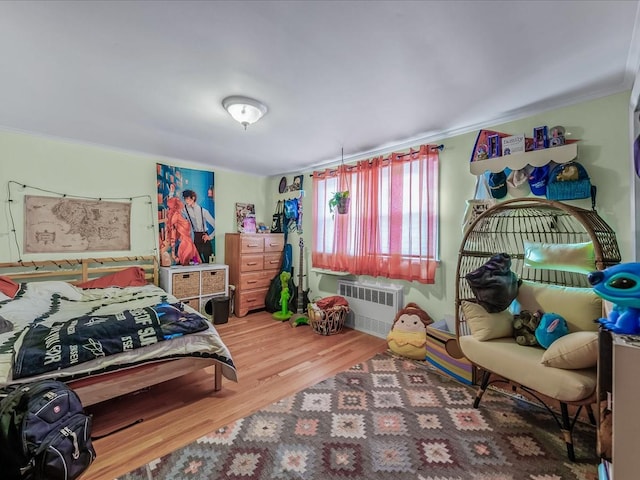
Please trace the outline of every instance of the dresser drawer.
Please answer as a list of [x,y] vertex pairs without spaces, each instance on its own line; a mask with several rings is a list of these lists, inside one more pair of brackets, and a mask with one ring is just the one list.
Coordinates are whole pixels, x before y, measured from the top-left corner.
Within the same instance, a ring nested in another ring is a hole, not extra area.
[[264,257],[261,253],[260,255],[243,255],[240,260],[240,272],[260,271],[264,269]]
[[268,270],[279,269],[281,262],[281,253],[271,254],[265,254],[263,258],[263,269]]
[[281,253],[284,248],[284,239],[283,235],[267,235],[264,239],[264,252],[276,252]]
[[262,252],[264,251],[264,239],[259,235],[242,235],[240,239],[240,252],[243,254],[248,254]]
[[278,272],[278,270],[271,270],[269,271],[264,271],[252,273],[248,273],[241,275],[240,282],[240,286],[241,290],[245,290],[256,289],[260,288],[269,287],[272,279]]
[[252,290],[241,292],[238,297],[238,310],[242,311],[246,311],[265,307],[265,299],[268,289],[269,288],[261,288],[263,289]]

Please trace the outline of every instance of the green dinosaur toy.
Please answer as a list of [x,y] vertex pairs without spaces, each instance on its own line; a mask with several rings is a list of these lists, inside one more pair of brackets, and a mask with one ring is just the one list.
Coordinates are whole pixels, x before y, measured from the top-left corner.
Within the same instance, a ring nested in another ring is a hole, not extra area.
[[288,310],[288,302],[291,294],[288,287],[288,282],[291,277],[290,273],[284,270],[280,275],[280,279],[282,287],[280,299],[281,310],[272,314],[272,317],[277,320],[284,321],[289,319],[294,313]]

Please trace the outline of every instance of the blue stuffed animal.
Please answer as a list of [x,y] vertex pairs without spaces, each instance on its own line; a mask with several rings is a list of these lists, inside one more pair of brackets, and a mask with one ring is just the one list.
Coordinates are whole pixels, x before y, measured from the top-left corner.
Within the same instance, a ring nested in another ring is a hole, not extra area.
[[640,333],[640,263],[623,263],[605,269],[605,270],[592,272],[588,275],[588,279],[596,294],[614,304],[613,308],[608,317],[599,319],[600,323],[609,330],[616,333],[636,335]]
[[546,313],[543,314],[539,324],[535,331],[535,335],[536,339],[541,346],[546,349],[557,339],[569,333],[568,327],[565,319],[557,313]]

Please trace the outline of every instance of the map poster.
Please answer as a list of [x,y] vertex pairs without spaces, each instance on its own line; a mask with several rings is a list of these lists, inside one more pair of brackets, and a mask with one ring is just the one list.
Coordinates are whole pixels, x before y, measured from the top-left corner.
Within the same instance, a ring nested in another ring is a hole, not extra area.
[[131,203],[38,196],[26,196],[25,197],[25,221],[24,252],[29,253],[55,253],[97,251],[117,251],[130,250],[131,246],[130,233]]

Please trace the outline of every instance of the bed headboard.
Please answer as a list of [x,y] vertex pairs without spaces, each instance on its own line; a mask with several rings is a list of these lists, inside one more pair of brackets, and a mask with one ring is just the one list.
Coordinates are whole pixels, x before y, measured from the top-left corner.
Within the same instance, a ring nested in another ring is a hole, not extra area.
[[73,284],[87,281],[134,266],[142,268],[145,272],[145,279],[158,286],[158,261],[156,256],[135,256],[131,257],[70,259],[39,261],[24,261],[12,263],[0,263],[0,275],[7,276],[18,282],[46,280],[62,280]]

